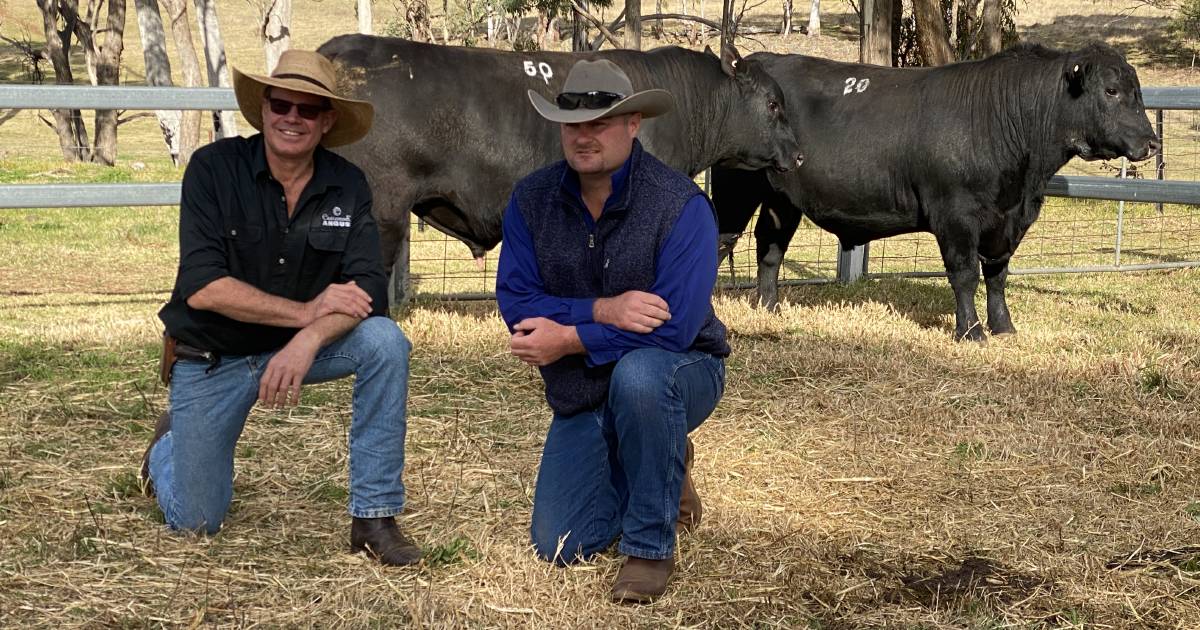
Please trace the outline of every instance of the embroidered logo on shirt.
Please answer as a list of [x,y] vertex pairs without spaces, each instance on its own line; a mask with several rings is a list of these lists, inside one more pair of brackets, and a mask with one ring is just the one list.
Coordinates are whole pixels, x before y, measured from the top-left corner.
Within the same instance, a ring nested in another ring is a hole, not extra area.
[[328,213],[324,213],[321,215],[323,227],[351,228],[351,216],[347,215],[343,215],[343,211],[340,207],[336,206]]

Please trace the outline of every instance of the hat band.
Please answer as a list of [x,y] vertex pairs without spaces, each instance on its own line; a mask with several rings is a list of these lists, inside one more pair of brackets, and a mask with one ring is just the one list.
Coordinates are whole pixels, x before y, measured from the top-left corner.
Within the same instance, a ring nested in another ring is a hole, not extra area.
[[272,78],[279,79],[298,79],[312,84],[328,92],[332,93],[333,91],[318,80],[304,75],[296,74],[279,74],[275,75],[272,75]]

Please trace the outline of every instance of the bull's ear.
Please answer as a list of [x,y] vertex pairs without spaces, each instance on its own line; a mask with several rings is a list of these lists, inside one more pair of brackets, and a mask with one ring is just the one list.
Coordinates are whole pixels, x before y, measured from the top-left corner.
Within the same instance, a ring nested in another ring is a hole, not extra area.
[[1078,97],[1083,93],[1086,81],[1086,77],[1089,73],[1090,69],[1090,64],[1076,57],[1069,60],[1064,76],[1068,91],[1072,97]]
[[737,76],[738,72],[741,68],[742,58],[736,49],[731,45],[723,45],[721,57],[722,69],[728,76],[733,77]]
[[705,53],[709,55],[716,56],[716,54],[709,45],[706,45],[704,50],[704,54]]

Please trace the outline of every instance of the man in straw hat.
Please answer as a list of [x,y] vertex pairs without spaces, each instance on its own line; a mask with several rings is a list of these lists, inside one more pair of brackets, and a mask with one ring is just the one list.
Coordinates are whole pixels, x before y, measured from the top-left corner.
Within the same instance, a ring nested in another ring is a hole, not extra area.
[[496,285],[500,310],[512,332],[511,353],[540,368],[553,417],[546,440],[535,490],[531,535],[538,555],[565,564],[602,551],[619,537],[618,551],[628,556],[615,581],[611,595],[615,601],[648,602],[663,594],[673,570],[677,533],[698,525],[701,504],[688,475],[693,451],[687,436],[711,414],[724,390],[724,357],[729,354],[724,325],[716,318],[710,301],[717,270],[717,227],[711,202],[688,177],[671,169],[643,149],[636,137],[644,119],[668,113],[674,101],[663,89],[635,92],[625,72],[608,60],[577,62],[553,103],[529,90],[532,105],[545,119],[559,123],[565,160],[533,173],[517,184],[503,219],[503,242]]
[[370,130],[373,106],[337,95],[333,64],[315,52],[287,51],[269,77],[234,71],[235,91],[242,114],[262,134],[220,140],[197,151],[184,174],[180,215],[180,262],[173,295],[159,314],[167,330],[163,375],[170,383],[169,411],[162,416],[143,459],[142,476],[171,528],[214,534],[220,529],[232,497],[234,448],[253,404],[279,408],[298,403],[301,386],[356,374],[349,434],[351,545],[392,566],[419,562],[421,550],[402,533],[393,519],[405,505],[403,480],[409,342],[388,314],[386,278],[367,180],[357,167],[326,148],[356,142]]

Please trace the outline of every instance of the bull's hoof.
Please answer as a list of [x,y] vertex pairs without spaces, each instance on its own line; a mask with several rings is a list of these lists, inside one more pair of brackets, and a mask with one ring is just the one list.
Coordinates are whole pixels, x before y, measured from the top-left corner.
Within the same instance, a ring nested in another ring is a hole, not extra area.
[[1017,331],[1011,322],[989,326],[991,335],[998,336],[1015,335]]
[[965,330],[957,329],[955,335],[957,341],[961,342],[965,341],[974,342],[982,344],[986,344],[987,338],[983,331],[982,326],[977,324]]

